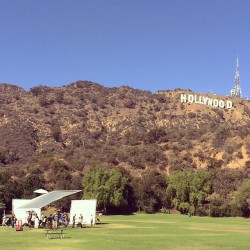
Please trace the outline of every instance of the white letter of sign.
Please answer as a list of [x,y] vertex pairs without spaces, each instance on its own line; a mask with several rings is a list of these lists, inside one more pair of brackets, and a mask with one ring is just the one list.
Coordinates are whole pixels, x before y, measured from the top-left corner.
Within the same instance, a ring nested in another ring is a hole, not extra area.
[[220,102],[216,99],[213,99],[213,105],[214,107],[218,107],[219,103]]
[[232,101],[228,100],[227,99],[226,105],[227,109],[230,109],[234,106],[233,105]]
[[219,106],[220,108],[224,108],[225,106],[225,104],[223,100],[219,100]]
[[186,94],[181,94],[180,97],[181,103],[186,102]]
[[188,95],[188,101],[189,103],[193,103],[194,101],[194,96],[192,95]]

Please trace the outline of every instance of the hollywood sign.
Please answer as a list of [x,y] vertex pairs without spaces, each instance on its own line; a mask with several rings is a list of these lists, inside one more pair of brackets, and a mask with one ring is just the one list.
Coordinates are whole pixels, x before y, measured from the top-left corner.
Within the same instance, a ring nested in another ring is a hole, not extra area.
[[221,108],[231,109],[233,106],[233,105],[232,101],[228,100],[225,100],[227,101],[211,98],[204,96],[189,94],[182,94],[181,93],[180,98],[181,103],[194,103],[201,104],[214,107]]

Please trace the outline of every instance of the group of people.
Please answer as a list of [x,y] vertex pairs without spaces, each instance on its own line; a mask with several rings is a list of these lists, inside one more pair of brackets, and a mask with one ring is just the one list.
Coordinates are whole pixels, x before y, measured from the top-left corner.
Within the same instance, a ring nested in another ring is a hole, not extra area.
[[27,223],[29,227],[39,228],[37,227],[44,228],[49,228],[49,229],[61,227],[67,227],[69,222],[69,218],[67,213],[66,212],[62,213],[58,211],[54,215],[50,214],[51,215],[47,216],[43,213],[42,214],[40,218],[39,218],[37,214],[33,212],[34,213],[30,212],[27,218]]
[[[40,219],[38,216],[34,211],[30,211],[26,219],[26,220],[27,221],[22,224],[28,226],[31,228],[47,228],[52,229],[60,227],[67,227],[69,223],[70,220],[68,214],[65,212],[61,212],[57,211],[57,212],[48,216],[47,216],[43,213],[42,212]],[[15,227],[17,223],[17,219],[14,213],[8,219],[5,214],[4,214],[2,218],[2,226],[10,226],[13,228]],[[77,217],[75,213],[72,218],[72,228],[84,227],[84,225],[86,222],[84,223],[84,218],[82,214],[80,214]],[[91,214],[91,227],[93,224],[93,217]]]
[[[84,225],[84,218],[82,214],[80,214],[78,218],[76,215],[77,214],[74,214],[72,220],[72,228],[76,228],[81,227],[81,229]],[[93,217],[91,214],[91,227],[93,224]]]
[[2,226],[11,226],[13,228],[15,227],[17,220],[16,216],[14,215],[16,214],[12,214],[10,217],[6,217],[5,213],[2,218]]
[[83,216],[81,213],[78,218],[78,220],[76,214],[74,214],[72,220],[72,228],[73,228],[81,227],[82,228],[84,224],[83,223]]

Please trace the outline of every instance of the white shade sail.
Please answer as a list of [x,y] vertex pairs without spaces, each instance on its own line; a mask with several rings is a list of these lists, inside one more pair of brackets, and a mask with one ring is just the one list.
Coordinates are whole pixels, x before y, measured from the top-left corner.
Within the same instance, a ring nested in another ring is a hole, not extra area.
[[43,189],[38,189],[34,191],[34,193],[43,194],[45,194],[49,192]]
[[83,190],[57,190],[44,194],[29,201],[19,207],[16,208],[21,209],[31,210],[35,208],[41,208],[49,204],[62,198],[78,192],[80,192]]

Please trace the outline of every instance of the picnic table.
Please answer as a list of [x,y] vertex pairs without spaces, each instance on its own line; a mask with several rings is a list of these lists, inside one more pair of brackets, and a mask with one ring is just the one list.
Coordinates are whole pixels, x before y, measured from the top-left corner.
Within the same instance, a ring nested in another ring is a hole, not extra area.
[[62,229],[58,230],[59,229],[48,229],[46,230],[45,231],[45,236],[48,240],[49,239],[57,237],[62,239],[63,237],[64,239],[64,233]]

